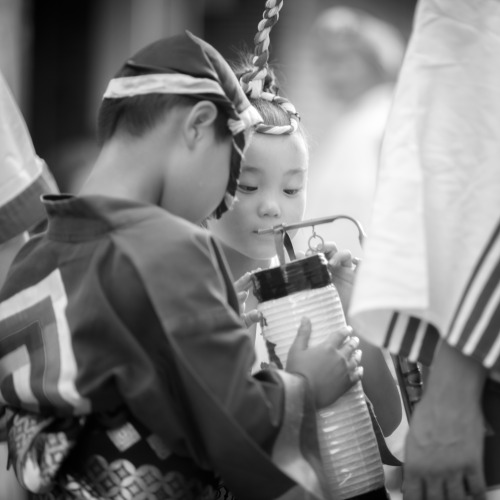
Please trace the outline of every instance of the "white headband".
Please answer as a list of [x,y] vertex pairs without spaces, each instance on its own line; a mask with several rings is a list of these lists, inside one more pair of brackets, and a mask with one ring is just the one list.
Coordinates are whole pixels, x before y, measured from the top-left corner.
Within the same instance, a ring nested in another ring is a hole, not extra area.
[[[220,84],[213,80],[205,78],[197,78],[189,75],[174,73],[176,74],[150,74],[116,78],[110,81],[103,96],[104,99],[115,99],[155,93],[172,94],[211,94],[220,95],[230,102],[226,94]],[[257,111],[250,105],[238,113],[239,120],[232,119],[228,119],[228,126],[232,133],[234,135],[243,131],[249,127],[261,122],[262,119]]]

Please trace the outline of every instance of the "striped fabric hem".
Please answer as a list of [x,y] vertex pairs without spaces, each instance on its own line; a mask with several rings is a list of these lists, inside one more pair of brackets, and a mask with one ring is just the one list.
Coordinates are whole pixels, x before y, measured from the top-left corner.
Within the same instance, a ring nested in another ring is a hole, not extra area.
[[[448,329],[443,335],[447,342],[467,356],[479,360],[491,373],[490,377],[500,381],[500,222],[493,232],[472,272]],[[423,320],[401,312],[395,312],[388,317],[383,346],[388,349],[414,361],[419,361],[427,365],[432,361],[433,354],[439,339],[439,332],[434,326]]]
[[32,183],[25,189],[12,199],[0,206],[0,244],[1,244],[28,230],[46,218],[45,210],[40,200],[40,196],[47,193],[54,192],[55,186],[49,172],[44,165],[40,175],[34,179]]
[[459,349],[466,355],[478,360],[498,378],[500,374],[500,222],[499,222],[478,260],[468,282],[451,323],[447,338],[449,343]]
[[418,361],[426,365],[430,365],[439,341],[439,334],[437,329],[429,323],[419,318],[399,312],[394,312],[390,318],[386,332],[383,347],[406,358],[414,362]]

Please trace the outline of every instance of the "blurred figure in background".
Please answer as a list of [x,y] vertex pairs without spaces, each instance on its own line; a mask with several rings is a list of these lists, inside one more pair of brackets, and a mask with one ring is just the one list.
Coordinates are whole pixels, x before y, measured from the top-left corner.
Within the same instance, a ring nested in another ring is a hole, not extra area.
[[[317,139],[319,143],[311,153],[311,162],[306,219],[338,214],[346,214],[356,218],[367,228],[371,211],[371,204],[376,182],[379,152],[384,129],[392,98],[393,88],[403,56],[405,44],[403,37],[393,26],[363,11],[345,6],[336,6],[324,10],[312,25],[312,38],[314,61],[320,83],[321,100],[329,105],[321,111],[338,117],[327,120],[328,127]],[[335,241],[339,248],[350,248],[355,255],[361,253],[356,228],[350,222],[342,220],[333,224],[322,225],[318,231],[327,241]],[[304,245],[310,234],[301,234]]]

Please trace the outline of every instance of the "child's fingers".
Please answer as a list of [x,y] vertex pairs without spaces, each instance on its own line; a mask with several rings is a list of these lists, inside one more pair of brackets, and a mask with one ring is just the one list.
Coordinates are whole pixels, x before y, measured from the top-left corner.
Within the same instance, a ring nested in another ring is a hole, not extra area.
[[246,272],[245,274],[238,279],[233,283],[235,289],[237,293],[249,290],[251,285],[251,274],[250,272]]
[[324,254],[327,259],[328,260],[332,259],[334,255],[338,252],[338,248],[337,246],[334,242],[328,241],[330,242],[325,242],[323,246],[323,250],[322,250]]
[[353,260],[352,253],[348,250],[339,250],[334,254],[332,258],[329,259],[329,265],[333,267],[339,266],[348,267],[353,267]]
[[247,272],[233,283],[234,289],[235,287],[236,292],[240,292],[245,291],[250,289],[252,285],[251,276],[253,272],[256,272],[261,270],[261,268],[257,268],[251,272]]
[[242,291],[237,293],[238,301],[241,309],[244,305],[247,298],[248,298],[249,292],[250,291]]
[[361,380],[363,376],[364,372],[364,370],[363,366],[357,366],[355,369],[349,372],[350,379],[353,384]]
[[333,333],[331,338],[331,342],[335,348],[339,348],[343,345],[344,345],[348,338],[352,335],[353,331],[352,327],[350,326],[346,326],[342,328],[341,328]]
[[347,360],[351,359],[355,351],[355,350],[359,350],[358,347],[360,342],[358,337],[354,336],[351,336],[347,338],[347,339],[339,349],[343,354]]
[[[364,369],[360,364],[362,357],[362,353],[361,349],[355,348],[347,362],[349,371],[349,377],[352,383],[356,382],[362,378]],[[355,337],[351,337],[352,341],[348,342],[352,345],[359,344],[359,340]],[[356,338],[357,342],[354,340]]]
[[290,348],[290,352],[301,351],[306,350],[307,348],[312,329],[311,323],[308,317],[302,317],[296,336]]
[[255,309],[241,315],[244,322],[247,328],[261,321],[262,315],[262,313]]
[[362,350],[360,349],[355,349],[352,354],[349,360],[348,359],[348,363],[351,369],[355,369],[360,364],[362,357]]

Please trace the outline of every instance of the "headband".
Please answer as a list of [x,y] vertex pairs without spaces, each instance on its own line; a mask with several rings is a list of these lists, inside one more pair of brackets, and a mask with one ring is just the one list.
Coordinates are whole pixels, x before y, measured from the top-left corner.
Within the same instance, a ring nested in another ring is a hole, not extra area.
[[[220,84],[212,80],[205,78],[198,78],[183,74],[175,73],[171,74],[165,73],[159,74],[148,74],[135,76],[115,78],[110,81],[103,96],[104,99],[115,99],[157,93],[162,94],[197,95],[215,95],[226,98],[226,95]],[[232,134],[235,135],[254,125],[262,120],[258,112],[252,106],[248,106],[240,112],[236,112],[238,119],[228,119],[228,126]]]

